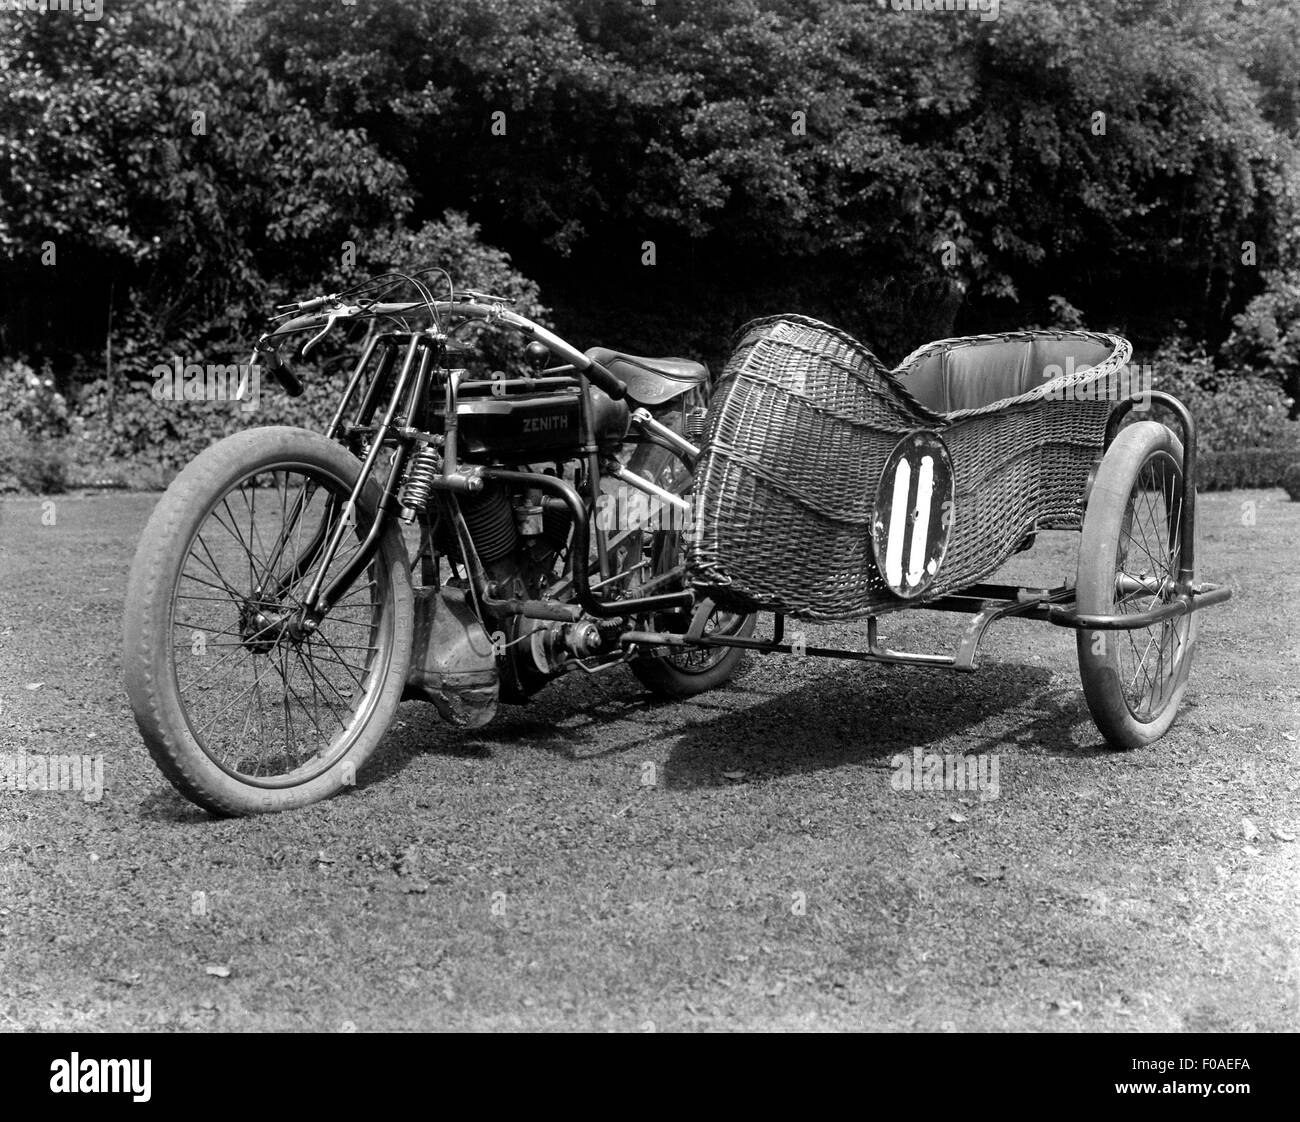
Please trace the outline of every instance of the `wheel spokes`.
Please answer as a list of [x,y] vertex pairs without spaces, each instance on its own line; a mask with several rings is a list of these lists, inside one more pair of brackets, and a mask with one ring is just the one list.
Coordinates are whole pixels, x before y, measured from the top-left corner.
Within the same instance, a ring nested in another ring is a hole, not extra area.
[[[1148,459],[1142,466],[1128,503],[1117,547],[1114,599],[1116,611],[1125,615],[1144,612],[1171,600],[1176,592],[1180,549],[1181,486],[1176,464],[1168,456]],[[1177,682],[1187,619],[1178,618],[1142,628],[1123,631],[1125,639],[1118,644],[1119,676],[1125,699],[1134,717],[1150,722],[1164,707]]]
[[[376,566],[370,566],[311,632],[298,627],[303,599],[320,570],[320,550],[311,545],[333,531],[347,493],[338,482],[291,470],[272,474],[276,497],[259,496],[259,476],[248,477],[217,503],[197,532],[181,568],[172,600],[172,644],[178,691],[192,734],[216,764],[245,778],[306,782],[305,770],[323,771],[346,749],[376,686],[385,588]],[[345,540],[329,570],[339,572],[360,550],[363,533],[359,526]]]

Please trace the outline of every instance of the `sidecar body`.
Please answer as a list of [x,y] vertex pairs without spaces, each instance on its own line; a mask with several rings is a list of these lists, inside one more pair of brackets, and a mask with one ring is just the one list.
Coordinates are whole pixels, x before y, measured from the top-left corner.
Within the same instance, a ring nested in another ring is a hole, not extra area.
[[697,483],[691,542],[694,583],[713,597],[810,619],[846,619],[913,606],[976,583],[1000,567],[1038,528],[1081,528],[1088,473],[1102,454],[1110,412],[1127,381],[1131,346],[1119,337],[1080,331],[1023,332],[943,340],[921,347],[890,372],[863,345],[836,329],[803,317],[783,316],[753,322],[744,330],[715,395]]
[[[747,324],[715,392],[697,467],[686,573],[698,596],[734,612],[774,612],[775,632],[769,640],[709,636],[694,626],[673,644],[744,646],[761,650],[974,669],[980,640],[990,622],[1010,615],[1042,620],[1075,630],[1085,692],[1097,725],[1119,747],[1138,747],[1164,734],[1178,706],[1196,642],[1195,611],[1230,597],[1227,589],[1197,582],[1195,559],[1195,430],[1193,418],[1176,399],[1143,385],[1130,366],[1131,346],[1121,337],[1084,331],[1032,331],[949,339],[922,346],[891,371],[851,336],[815,320],[786,314]],[[1054,586],[1037,588],[982,583],[1045,528],[1081,531],[1077,573]],[[877,637],[876,617],[910,606],[970,614],[952,655],[890,651]],[[867,650],[827,650],[782,642],[786,616],[810,620],[867,619]],[[1137,418],[1157,408],[1172,424]]]

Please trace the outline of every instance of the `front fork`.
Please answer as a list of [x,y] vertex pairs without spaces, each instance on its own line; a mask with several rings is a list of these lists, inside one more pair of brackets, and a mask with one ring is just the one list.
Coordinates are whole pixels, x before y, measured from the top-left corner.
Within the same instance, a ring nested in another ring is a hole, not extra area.
[[[409,442],[396,438],[399,410],[409,397],[413,409],[423,398],[431,368],[444,337],[431,333],[417,333],[412,336],[394,389],[357,478],[346,500],[330,499],[320,525],[272,590],[258,587],[253,595],[258,602],[278,604],[287,589],[319,563],[318,570],[300,608],[269,626],[295,633],[311,633],[372,561],[399,506],[397,498],[409,450]],[[325,584],[325,577],[350,529],[356,527],[361,496],[385,447],[393,447],[393,456],[376,512],[361,545],[340,573]],[[301,515],[306,496],[300,493],[266,571],[275,573],[288,545],[291,527]],[[337,437],[343,410],[357,388],[361,372],[375,350],[373,344],[366,349],[326,435]]]

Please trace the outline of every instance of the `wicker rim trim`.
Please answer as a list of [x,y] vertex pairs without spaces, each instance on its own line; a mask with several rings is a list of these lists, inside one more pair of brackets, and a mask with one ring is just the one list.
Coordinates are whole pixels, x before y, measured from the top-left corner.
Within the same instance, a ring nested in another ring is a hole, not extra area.
[[1046,339],[1061,340],[1085,340],[1108,345],[1112,352],[1098,364],[1076,368],[1072,375],[1063,374],[1044,383],[1030,391],[976,408],[957,410],[938,415],[949,421],[1004,411],[1009,405],[1036,402],[1048,397],[1054,397],[1060,390],[1109,378],[1127,364],[1132,357],[1132,345],[1126,338],[1110,334],[1079,330],[1038,330],[1034,331],[1017,331],[948,338],[927,343],[904,358],[890,374],[899,380],[913,367],[932,355],[967,346]]
[[[743,325],[732,339],[737,344],[755,329],[779,322],[793,323],[817,329],[839,340],[856,352],[896,391],[905,404],[914,409],[924,419],[940,425],[944,424],[949,414],[940,413],[922,404],[899,378],[868,348],[848,333],[812,317],[794,314],[780,314],[754,319]],[[805,353],[843,368],[850,374],[860,377],[860,372],[836,358],[823,352],[785,340],[780,340],[782,346]],[[749,365],[748,356],[741,368],[749,378],[782,388],[812,405],[811,401],[801,394],[795,394],[775,381],[745,369]],[[850,423],[856,423],[853,417],[813,406],[819,411]]]

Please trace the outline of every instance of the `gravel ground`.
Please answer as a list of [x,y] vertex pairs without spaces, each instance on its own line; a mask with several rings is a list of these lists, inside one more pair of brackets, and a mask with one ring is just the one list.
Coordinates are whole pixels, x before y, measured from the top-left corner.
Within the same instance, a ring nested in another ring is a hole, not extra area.
[[[755,655],[732,686],[683,705],[651,702],[628,672],[562,682],[472,734],[445,729],[430,707],[410,702],[353,792],[298,813],[239,821],[214,821],[172,792],[143,750],[120,685],[121,606],[128,561],[156,495],[10,500],[0,506],[0,751],[103,755],[104,795],[96,802],[77,794],[0,791],[0,1027],[11,1029],[858,1029],[1255,1031],[1297,1027],[1297,758],[1300,508],[1279,491],[1220,493],[1202,498],[1202,569],[1236,589],[1233,602],[1207,613],[1182,719],[1160,744],[1132,754],[1106,750],[1086,715],[1070,633],[1018,620],[992,629],[978,675]],[[895,790],[893,757],[914,751],[997,755],[998,794]],[[915,611],[883,620],[882,634],[897,647],[947,651],[956,618]],[[1047,534],[1003,576],[1043,583],[1072,570],[1075,535]],[[861,627],[809,627],[808,645],[861,644]]]

